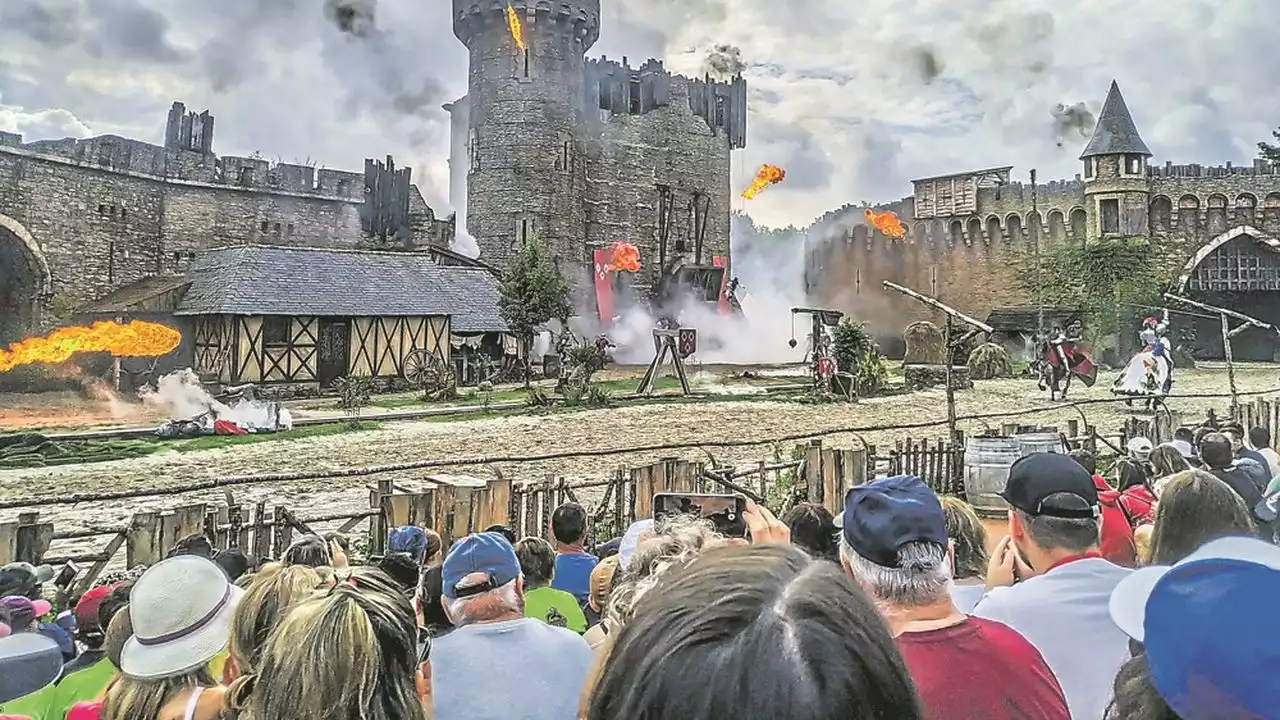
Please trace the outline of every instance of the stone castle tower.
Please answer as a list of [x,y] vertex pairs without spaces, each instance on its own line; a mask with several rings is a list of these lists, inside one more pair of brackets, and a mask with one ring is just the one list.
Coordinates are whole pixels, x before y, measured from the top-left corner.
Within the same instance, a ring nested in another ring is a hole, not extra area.
[[[450,202],[466,222],[458,225],[476,240],[482,261],[502,267],[521,241],[536,232],[545,250],[579,291],[580,310],[595,304],[600,320],[608,322],[622,303],[674,296],[690,290],[703,301],[718,302],[731,275],[729,237],[731,152],[746,145],[747,85],[741,75],[723,79],[685,77],[668,72],[661,61],[650,59],[634,68],[626,59],[585,58],[601,33],[599,0],[452,0],[454,33],[469,49],[468,95],[444,106],[451,114]],[[600,261],[614,243],[633,244],[640,252],[641,271],[609,274]],[[510,6],[520,20],[525,49],[518,49],[505,17]]]
[[[576,131],[582,124],[585,54],[600,37],[600,0],[453,0],[454,33],[469,49],[466,193],[467,230],[478,242],[484,259],[500,264],[523,239],[536,231],[555,257],[576,259],[586,240],[581,197],[585,183],[585,163],[576,161],[581,150]],[[526,49],[518,49],[506,20],[508,5],[517,12]]]
[[1123,235],[1134,236],[1146,235],[1150,190],[1150,184],[1147,178],[1147,161],[1152,155],[1140,136],[1117,83],[1113,81],[1105,100],[1093,134],[1080,157],[1084,164],[1084,192],[1091,236]]

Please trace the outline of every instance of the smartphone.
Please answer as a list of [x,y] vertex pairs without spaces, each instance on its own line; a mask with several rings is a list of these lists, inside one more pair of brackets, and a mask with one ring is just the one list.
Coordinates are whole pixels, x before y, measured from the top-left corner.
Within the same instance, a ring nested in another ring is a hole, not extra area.
[[62,589],[69,587],[79,572],[79,568],[74,562],[68,561],[62,568],[54,581],[55,586]]
[[747,501],[744,495],[732,494],[719,495],[713,494],[657,493],[653,498],[653,520],[658,521],[674,515],[694,515],[711,521],[719,533],[727,537],[736,538],[747,537],[747,528],[744,516]]

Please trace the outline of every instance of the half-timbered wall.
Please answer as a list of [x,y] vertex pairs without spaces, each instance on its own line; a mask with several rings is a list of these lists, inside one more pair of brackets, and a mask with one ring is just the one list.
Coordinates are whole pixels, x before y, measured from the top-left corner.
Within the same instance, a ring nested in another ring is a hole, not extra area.
[[237,365],[239,377],[236,382],[310,382],[316,380],[317,317],[258,316],[235,317],[237,333]]
[[415,316],[411,317],[368,317],[354,318],[351,323],[350,362],[349,372],[353,375],[376,376],[401,376],[406,356],[417,350],[426,350],[447,364],[450,359],[450,318],[446,316]]
[[207,379],[215,379],[220,382],[229,383],[233,381],[234,368],[231,361],[235,345],[235,339],[233,318],[226,316],[202,316],[194,318],[194,370],[201,377]]

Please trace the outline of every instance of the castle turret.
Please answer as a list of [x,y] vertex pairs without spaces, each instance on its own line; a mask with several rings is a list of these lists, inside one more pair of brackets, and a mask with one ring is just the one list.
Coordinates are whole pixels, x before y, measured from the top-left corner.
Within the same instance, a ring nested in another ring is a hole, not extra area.
[[[523,238],[537,232],[551,256],[576,265],[585,254],[585,225],[582,198],[585,181],[582,141],[574,132],[582,125],[585,52],[598,40],[600,27],[600,0],[453,0],[453,32],[469,49],[466,230],[476,239],[485,261],[501,265]],[[508,8],[514,9],[523,50],[508,22]]]
[[1086,203],[1090,229],[1089,236],[1095,238],[1116,235],[1148,235],[1149,184],[1147,178],[1147,161],[1152,154],[1140,136],[1117,83],[1113,80],[1093,134],[1083,153]]

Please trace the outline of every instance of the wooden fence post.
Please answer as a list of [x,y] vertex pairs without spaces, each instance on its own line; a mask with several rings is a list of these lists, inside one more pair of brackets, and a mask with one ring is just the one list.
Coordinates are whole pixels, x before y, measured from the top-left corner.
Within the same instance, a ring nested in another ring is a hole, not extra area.
[[285,552],[292,543],[293,528],[289,523],[285,507],[277,504],[273,507],[272,524],[272,551],[271,556],[278,559],[282,558]]
[[253,535],[253,554],[261,561],[271,559],[271,536],[268,512],[265,501],[260,501],[255,504]]
[[384,510],[384,498],[394,494],[394,480],[389,478],[381,478],[370,492],[370,509],[379,512],[370,519],[370,553],[374,555],[380,555],[385,554],[387,535],[394,525],[390,525]]
[[824,471],[823,464],[824,457],[821,439],[810,440],[805,450],[805,472],[802,480],[804,484],[804,495],[808,502],[820,502],[821,492],[821,484]]
[[30,563],[34,565],[40,564],[52,540],[54,529],[52,523],[41,523],[38,512],[25,512],[18,515],[17,542],[15,557],[17,561]]
[[133,514],[127,531],[126,548],[126,564],[129,569],[140,565],[150,566],[163,557],[162,553],[158,548],[160,522],[157,512],[143,512]]
[[18,538],[18,530],[19,524],[16,522],[0,523],[0,565],[11,563],[16,561],[17,556]]
[[512,495],[511,481],[501,478],[489,480],[482,491],[477,492],[477,511],[474,526],[469,531],[477,532],[494,525],[508,525]]

